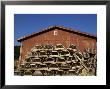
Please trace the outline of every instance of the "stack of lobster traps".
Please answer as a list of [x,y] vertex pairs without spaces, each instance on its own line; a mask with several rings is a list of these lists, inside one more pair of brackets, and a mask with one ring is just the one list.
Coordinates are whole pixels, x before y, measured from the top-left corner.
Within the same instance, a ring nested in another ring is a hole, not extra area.
[[92,49],[85,49],[84,53],[83,51],[82,53],[76,46],[72,44],[67,48],[65,48],[62,44],[58,44],[54,46],[54,45],[47,44],[45,45],[36,45],[34,48],[33,47],[29,53],[28,52],[25,58],[17,69],[16,68],[15,75],[19,75],[23,76],[23,75],[40,76],[94,76],[96,75],[97,65],[97,61],[96,50]]

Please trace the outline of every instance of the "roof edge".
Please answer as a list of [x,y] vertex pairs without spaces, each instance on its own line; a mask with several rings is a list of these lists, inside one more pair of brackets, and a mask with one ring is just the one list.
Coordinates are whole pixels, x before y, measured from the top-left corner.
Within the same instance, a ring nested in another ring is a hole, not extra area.
[[57,25],[53,26],[49,26],[48,28],[46,28],[39,32],[35,32],[31,34],[18,38],[17,41],[20,42],[28,38],[37,34],[38,34],[42,33],[46,31],[50,31],[54,29],[52,28],[59,28],[61,31],[61,29],[66,31],[73,32],[77,34],[81,34],[87,36],[87,37],[91,37],[95,39],[97,39],[97,36],[96,35],[85,32],[82,32],[78,30],[73,30],[75,29],[67,28],[62,26],[58,26]]

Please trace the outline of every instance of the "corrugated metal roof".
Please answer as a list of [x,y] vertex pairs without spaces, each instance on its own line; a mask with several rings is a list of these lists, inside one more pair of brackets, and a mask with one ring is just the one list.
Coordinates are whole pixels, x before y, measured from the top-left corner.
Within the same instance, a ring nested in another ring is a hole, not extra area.
[[88,37],[95,38],[96,39],[97,38],[96,35],[90,34],[91,33],[82,32],[78,30],[73,30],[75,29],[68,28],[61,26],[48,26],[50,27],[46,28],[39,32],[35,32],[31,34],[18,38],[17,41],[20,42],[24,40],[33,36],[38,35],[41,33],[43,33],[51,30],[58,29],[60,30],[72,32],[77,34],[84,35]]

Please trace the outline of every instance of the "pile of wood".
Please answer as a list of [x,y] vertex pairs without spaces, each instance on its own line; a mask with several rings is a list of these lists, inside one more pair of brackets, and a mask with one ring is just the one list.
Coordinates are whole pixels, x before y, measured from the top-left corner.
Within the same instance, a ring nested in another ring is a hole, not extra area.
[[96,75],[97,65],[97,59],[96,50],[92,49],[85,49],[84,53],[83,51],[82,53],[76,46],[72,44],[67,48],[65,48],[62,44],[58,44],[54,46],[49,44],[45,45],[36,45],[34,48],[33,47],[29,53],[28,52],[25,58],[19,66],[14,72],[15,72],[15,75],[24,75],[41,76],[73,76],[71,75],[78,76],[94,76]]

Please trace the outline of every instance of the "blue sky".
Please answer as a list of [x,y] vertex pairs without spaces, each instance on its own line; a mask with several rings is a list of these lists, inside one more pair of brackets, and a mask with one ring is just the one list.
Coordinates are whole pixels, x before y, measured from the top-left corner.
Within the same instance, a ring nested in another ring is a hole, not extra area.
[[95,14],[15,14],[14,17],[14,45],[20,45],[19,41],[18,43],[16,39],[26,35],[29,34],[33,33],[34,32],[38,32],[45,28],[47,28],[47,27],[55,25],[62,26],[70,28],[79,30],[83,32],[87,32],[93,34],[97,35],[96,34],[97,30],[97,15]]

